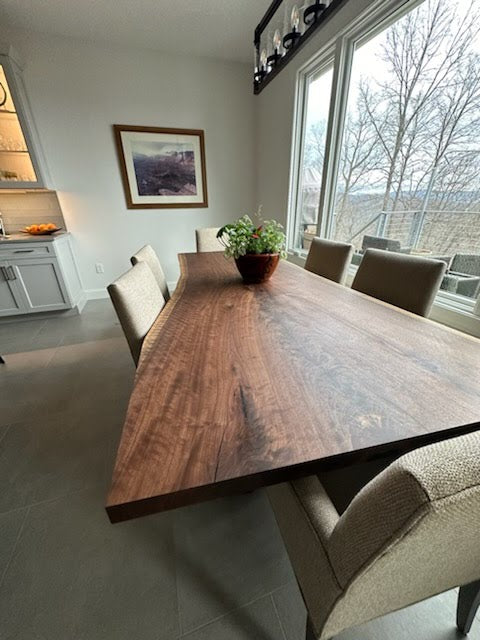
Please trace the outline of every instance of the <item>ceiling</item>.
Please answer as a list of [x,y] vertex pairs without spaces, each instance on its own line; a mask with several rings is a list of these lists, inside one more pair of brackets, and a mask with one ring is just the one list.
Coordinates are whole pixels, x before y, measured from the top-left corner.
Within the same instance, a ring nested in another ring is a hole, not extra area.
[[31,30],[102,43],[109,43],[164,51],[248,62],[253,59],[253,31],[272,0],[45,0],[0,0],[0,10],[4,24],[11,27]]

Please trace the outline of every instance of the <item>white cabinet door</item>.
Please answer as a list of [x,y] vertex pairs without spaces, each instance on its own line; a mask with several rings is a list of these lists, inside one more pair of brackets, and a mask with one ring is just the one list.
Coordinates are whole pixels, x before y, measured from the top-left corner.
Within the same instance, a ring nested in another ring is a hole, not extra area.
[[5,261],[0,264],[0,316],[6,316],[13,315],[25,312],[25,304],[24,299],[19,291],[16,283],[15,282],[13,270]]
[[69,298],[56,258],[24,258],[14,263],[10,263],[26,301],[27,312],[66,309],[71,307]]

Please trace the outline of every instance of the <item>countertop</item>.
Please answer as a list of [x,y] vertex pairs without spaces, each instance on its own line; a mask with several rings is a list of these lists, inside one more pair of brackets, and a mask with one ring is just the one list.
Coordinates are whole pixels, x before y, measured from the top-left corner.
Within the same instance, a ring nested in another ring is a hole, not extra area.
[[7,244],[12,243],[19,243],[52,242],[59,238],[69,235],[69,232],[65,231],[58,231],[51,235],[32,235],[21,233],[17,233],[9,235],[6,239],[0,236],[0,247]]

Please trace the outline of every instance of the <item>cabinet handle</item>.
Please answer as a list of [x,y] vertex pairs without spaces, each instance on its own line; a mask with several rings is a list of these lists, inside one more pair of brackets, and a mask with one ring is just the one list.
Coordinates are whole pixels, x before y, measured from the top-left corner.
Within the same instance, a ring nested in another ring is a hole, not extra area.
[[3,275],[6,281],[10,280],[9,279],[8,272],[6,267],[2,266],[1,269]]
[[15,250],[14,253],[30,253],[34,251],[34,249],[27,249],[23,250]]
[[13,267],[12,266],[8,266],[7,269],[9,277],[8,279],[11,280],[16,280],[17,278]]

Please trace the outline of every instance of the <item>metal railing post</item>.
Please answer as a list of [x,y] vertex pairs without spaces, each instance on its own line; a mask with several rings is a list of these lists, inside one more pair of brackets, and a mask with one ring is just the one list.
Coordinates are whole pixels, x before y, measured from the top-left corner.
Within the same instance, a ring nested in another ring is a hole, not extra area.
[[409,243],[412,248],[417,248],[423,228],[424,224],[426,211],[422,210],[420,211],[416,211],[413,213],[413,217],[409,235]]
[[386,231],[388,219],[389,219],[389,215],[386,211],[382,211],[379,218],[377,226],[376,235],[379,237],[384,237]]

